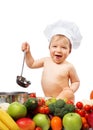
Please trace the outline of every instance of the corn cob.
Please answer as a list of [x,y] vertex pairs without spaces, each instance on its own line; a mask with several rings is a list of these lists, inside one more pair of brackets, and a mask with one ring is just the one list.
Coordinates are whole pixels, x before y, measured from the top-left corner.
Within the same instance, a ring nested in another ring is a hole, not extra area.
[[10,130],[20,130],[20,129],[16,123],[13,119],[5,110],[1,109],[0,110],[0,119],[9,129]]
[[9,130],[9,129],[1,120],[0,123],[0,130]]

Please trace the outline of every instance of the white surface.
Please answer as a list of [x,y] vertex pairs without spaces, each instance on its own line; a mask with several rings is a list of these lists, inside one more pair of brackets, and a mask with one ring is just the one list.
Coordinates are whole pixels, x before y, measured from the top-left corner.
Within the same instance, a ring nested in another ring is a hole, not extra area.
[[93,64],[92,60],[93,52],[93,20],[91,16],[92,16],[93,9],[92,4],[92,0],[81,0],[33,0],[2,0],[4,1],[0,1],[0,91],[21,91],[36,92],[38,96],[43,96],[43,94],[40,83],[41,73],[42,69],[34,70],[29,69],[25,64],[25,66],[23,75],[29,80],[33,83],[28,87],[30,88],[24,89],[20,87],[16,84],[16,76],[21,74],[21,70],[23,57],[23,53],[21,51],[21,46],[22,42],[27,41],[30,43],[33,56],[36,58],[40,58],[49,54],[48,46],[48,42],[43,33],[44,28],[45,29],[46,25],[60,19],[69,20],[70,20],[76,23],[79,27],[82,34],[83,38],[81,46],[77,50],[73,50],[71,54],[68,58],[68,60],[72,62],[75,66],[79,75],[81,82],[79,90],[76,93],[76,100],[80,100],[84,98],[89,98],[90,91],[93,89]]

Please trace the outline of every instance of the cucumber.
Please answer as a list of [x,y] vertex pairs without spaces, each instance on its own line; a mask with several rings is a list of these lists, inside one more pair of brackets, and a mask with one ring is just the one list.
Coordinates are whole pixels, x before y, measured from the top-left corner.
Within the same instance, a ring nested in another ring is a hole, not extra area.
[[32,97],[28,98],[24,104],[26,106],[27,110],[33,110],[38,106],[38,102],[37,98],[32,98],[34,97],[30,98]]

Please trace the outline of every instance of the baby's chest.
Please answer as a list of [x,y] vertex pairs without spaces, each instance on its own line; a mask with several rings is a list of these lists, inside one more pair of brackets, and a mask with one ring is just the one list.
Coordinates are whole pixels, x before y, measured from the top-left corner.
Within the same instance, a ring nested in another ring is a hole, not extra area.
[[47,68],[44,70],[44,74],[48,77],[60,78],[64,78],[69,77],[69,70],[67,68],[57,67],[56,68],[50,67],[52,68]]

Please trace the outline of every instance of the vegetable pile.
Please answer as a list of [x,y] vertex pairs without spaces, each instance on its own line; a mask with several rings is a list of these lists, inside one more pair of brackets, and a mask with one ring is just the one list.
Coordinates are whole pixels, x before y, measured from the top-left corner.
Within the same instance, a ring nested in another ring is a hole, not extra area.
[[55,100],[57,101],[48,105],[50,106],[48,106],[51,114],[55,115],[53,116],[58,116],[62,118],[63,118],[64,115],[70,112],[74,112],[75,110],[75,106],[71,104],[67,104],[64,100],[60,99],[57,99],[59,100]]
[[[1,130],[3,128],[4,130],[4,127],[3,125],[6,125],[8,128],[7,124],[8,124],[6,121],[9,120],[10,116],[16,124],[15,125],[17,124],[19,128],[15,130],[30,130],[62,130],[65,128],[66,130],[65,125],[67,128],[67,125],[65,124],[69,121],[66,121],[66,119],[69,114],[69,119],[72,120],[71,118],[73,118],[77,115],[78,115],[80,119],[76,119],[74,120],[79,121],[79,130],[89,130],[89,128],[93,128],[93,101],[91,98],[88,102],[88,100],[79,101],[75,103],[74,104],[71,100],[61,99],[57,99],[52,97],[47,99],[46,99],[42,97],[36,97],[36,95],[31,94],[27,100],[23,103],[14,102],[10,104],[5,104],[8,106],[3,105],[6,103],[2,104],[1,104],[0,108],[7,112],[10,115],[4,116],[3,115],[1,120],[0,118],[0,121],[4,121],[2,125],[1,124],[0,126]],[[78,123],[74,123],[76,130],[77,124]],[[72,130],[75,127],[72,125],[71,127],[73,126],[73,128],[68,127],[69,128]],[[12,109],[10,110],[9,108],[11,107]],[[1,114],[3,111],[1,110]],[[6,120],[6,116],[8,118]],[[16,117],[18,118],[13,118]],[[5,108],[3,107],[5,106]],[[16,105],[16,109],[15,107]],[[24,113],[25,111],[25,115]],[[73,121],[71,122],[73,123]],[[6,127],[5,129],[6,130]]]
[[[46,100],[45,99],[41,97],[42,98],[38,98],[36,97],[30,96],[29,100],[28,98],[27,100],[24,104],[27,108],[28,113],[27,116],[28,118],[29,116],[32,120],[34,116],[39,113],[47,115],[50,119],[50,121],[51,121],[53,117],[58,117],[62,119],[63,119],[64,116],[69,113],[78,113],[76,114],[80,115],[82,122],[82,126],[81,130],[89,130],[90,126],[91,127],[89,122],[88,121],[88,115],[91,113],[93,113],[93,105],[82,103],[84,102],[78,101],[76,104],[71,101],[72,100],[66,100],[68,101],[61,99],[57,99],[53,98],[53,97]],[[48,130],[51,130],[51,126],[50,124],[50,129]]]

